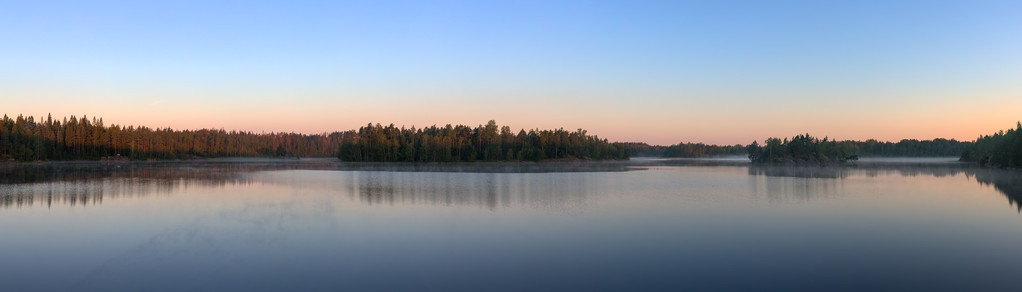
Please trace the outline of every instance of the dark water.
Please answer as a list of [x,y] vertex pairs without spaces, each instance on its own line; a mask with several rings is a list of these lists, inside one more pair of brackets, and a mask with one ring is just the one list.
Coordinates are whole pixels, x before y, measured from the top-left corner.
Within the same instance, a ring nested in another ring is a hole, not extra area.
[[1022,270],[1022,175],[1014,172],[977,168],[940,159],[864,161],[850,167],[753,167],[740,160],[640,160],[632,162],[452,165],[340,164],[330,161],[241,161],[116,164],[80,163],[0,166],[0,291],[209,291],[406,290],[473,291],[656,290],[891,290],[967,291],[1022,290],[1022,281],[1015,276]]

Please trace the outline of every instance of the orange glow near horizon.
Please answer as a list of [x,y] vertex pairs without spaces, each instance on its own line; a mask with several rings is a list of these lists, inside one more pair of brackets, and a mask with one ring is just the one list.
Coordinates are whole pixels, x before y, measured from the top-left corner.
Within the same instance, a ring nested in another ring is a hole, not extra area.
[[570,101],[550,101],[550,106],[533,108],[517,105],[494,108],[489,105],[450,99],[436,101],[440,106],[428,108],[433,101],[424,100],[350,103],[331,101],[299,106],[282,101],[265,100],[231,106],[192,106],[169,102],[156,102],[133,107],[121,107],[68,102],[71,107],[30,104],[5,107],[6,114],[12,117],[21,114],[44,118],[48,112],[56,118],[84,115],[103,118],[107,125],[142,125],[153,128],[192,129],[208,128],[257,132],[292,132],[315,134],[356,129],[369,123],[394,124],[399,126],[416,127],[451,124],[480,125],[492,119],[517,131],[521,129],[586,129],[588,133],[617,142],[644,142],[655,145],[669,145],[681,142],[716,144],[747,144],[754,140],[761,141],[769,137],[788,137],[802,133],[842,140],[860,140],[873,139],[896,142],[902,139],[926,139],[943,138],[967,141],[1013,127],[1020,118],[1015,110],[1022,107],[1020,100],[1001,100],[1003,106],[993,107],[977,104],[938,103],[926,108],[891,107],[864,111],[859,110],[811,111],[804,108],[796,108],[777,114],[763,114],[746,107],[678,110],[663,107],[625,106],[606,108],[599,106],[572,106]]

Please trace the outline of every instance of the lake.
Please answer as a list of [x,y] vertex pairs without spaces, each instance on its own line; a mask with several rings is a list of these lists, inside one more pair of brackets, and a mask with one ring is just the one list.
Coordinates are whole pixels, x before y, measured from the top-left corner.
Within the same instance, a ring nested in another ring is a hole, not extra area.
[[670,290],[959,291],[1022,290],[1022,281],[1015,279],[1022,268],[1022,176],[1019,172],[980,168],[943,158],[926,159],[867,159],[842,167],[751,166],[743,159],[637,159],[621,162],[589,162],[460,164],[343,164],[330,159],[276,160],[221,160],[194,162],[4,164],[0,171],[0,291],[192,291],[425,290],[458,291]]

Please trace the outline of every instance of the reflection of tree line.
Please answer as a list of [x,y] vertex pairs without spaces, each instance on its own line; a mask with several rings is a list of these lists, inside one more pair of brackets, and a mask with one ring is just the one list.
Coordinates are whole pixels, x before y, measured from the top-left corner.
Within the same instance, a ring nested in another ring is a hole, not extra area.
[[848,177],[848,169],[839,167],[809,167],[787,166],[767,166],[751,165],[748,169],[749,175],[760,176],[787,177],[814,178],[835,178],[842,179]]
[[[349,170],[348,176],[330,176],[340,180],[314,183],[328,191],[347,189],[354,198],[367,204],[407,204],[472,205],[491,209],[511,205],[564,206],[585,204],[588,193],[601,190],[596,185],[607,183],[586,175],[566,177],[563,173],[578,172],[612,172],[656,166],[719,166],[748,167],[748,173],[753,176],[820,178],[825,180],[808,183],[776,182],[759,186],[769,194],[809,198],[833,193],[842,179],[855,175],[873,177],[889,175],[946,177],[961,174],[974,178],[983,185],[991,186],[1009,198],[1009,204],[1022,210],[1022,173],[977,167],[971,164],[941,163],[863,163],[842,167],[751,166],[745,161],[683,160],[668,160],[593,162],[446,164],[366,163],[339,163],[334,160],[316,160],[257,162],[190,162],[124,163],[118,164],[90,163],[16,164],[0,165],[0,207],[64,204],[74,206],[99,204],[105,199],[153,194],[168,194],[187,186],[223,186],[249,184],[256,180],[247,174],[255,171],[297,169],[308,170]],[[282,185],[295,183],[282,180]],[[451,172],[465,173],[454,176]]]
[[236,160],[204,160],[168,162],[114,162],[110,163],[102,162],[62,162],[38,164],[0,164],[0,185],[72,181],[83,181],[115,177],[126,177],[147,178],[151,177],[166,178],[189,178],[193,177],[215,179],[222,177],[230,177],[240,172],[247,172],[267,170],[298,169],[337,169],[337,163],[332,159],[238,159]]
[[[512,175],[518,173],[611,172],[628,170],[625,162],[462,163],[440,164],[374,163],[342,163],[328,160],[274,161],[257,160],[253,162],[166,162],[13,164],[0,165],[0,206],[13,207],[61,204],[75,206],[96,205],[105,199],[171,193],[190,186],[227,186],[253,183],[256,179],[246,174],[257,171],[282,170],[343,170],[360,177],[347,182],[339,181],[316,182],[314,187],[321,187],[331,192],[348,186],[357,199],[368,204],[425,203],[448,205],[473,205],[492,209],[510,204],[551,203],[561,206],[580,203],[588,186],[547,180],[549,176],[526,177]],[[276,181],[271,179],[263,182],[274,184],[295,184],[288,181]],[[465,173],[462,175],[452,175],[448,173]]]
[[382,171],[405,172],[445,172],[482,173],[554,173],[577,172],[620,172],[627,171],[635,164],[624,161],[584,161],[580,162],[570,161],[551,161],[547,162],[526,162],[462,163],[380,163],[376,162],[360,163],[339,163],[328,169],[351,171]]
[[1010,205],[1015,206],[1021,214],[1022,212],[1022,175],[1016,172],[1012,172],[993,169],[981,169],[975,173],[976,180],[981,184],[987,186],[992,186],[1007,197]]
[[595,188],[586,175],[568,177],[559,177],[567,174],[556,174],[476,173],[453,174],[443,173],[351,172],[347,178],[349,193],[358,200],[369,205],[424,204],[451,206],[461,205],[476,206],[491,210],[514,205],[540,207],[575,207],[586,204],[589,192]]
[[749,165],[749,175],[757,175],[783,177],[824,178],[845,179],[851,174],[861,174],[867,177],[874,177],[888,175],[899,175],[909,177],[913,177],[922,175],[938,177],[943,177],[973,173],[980,169],[967,164],[953,163],[912,164],[906,163],[904,164],[860,164],[849,166],[796,166],[774,165]]
[[975,177],[976,181],[985,186],[992,186],[1008,198],[1010,204],[1022,212],[1022,173],[997,169],[978,167],[971,164],[950,163],[944,164],[911,164],[863,164],[846,167],[809,167],[787,166],[770,166],[750,165],[748,171],[750,175],[757,176],[839,179],[844,179],[853,174],[863,175],[867,177],[874,177],[892,175],[898,175],[906,177],[926,176],[941,177],[955,176],[961,174],[967,177]]
[[0,207],[20,207],[40,204],[49,207],[55,204],[81,206],[101,204],[104,199],[141,196],[153,194],[168,194],[180,189],[192,186],[224,186],[250,183],[251,179],[239,174],[246,166],[224,167],[172,167],[157,165],[112,165],[88,164],[90,165],[51,165],[47,166],[27,165],[19,165],[0,167]]

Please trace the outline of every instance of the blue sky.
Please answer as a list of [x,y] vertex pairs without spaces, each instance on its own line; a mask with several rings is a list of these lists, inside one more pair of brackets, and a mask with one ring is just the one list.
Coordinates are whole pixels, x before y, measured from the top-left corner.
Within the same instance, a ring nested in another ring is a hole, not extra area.
[[845,139],[967,138],[1013,126],[1022,111],[1022,1],[409,1],[405,2],[197,1],[156,2],[11,1],[0,13],[0,111],[7,114],[102,116],[109,122],[180,128],[220,127],[239,130],[317,132],[349,129],[370,122],[423,125],[454,123],[475,125],[493,119],[516,128],[583,128],[612,140],[665,144],[689,141],[732,144],[806,132]]

